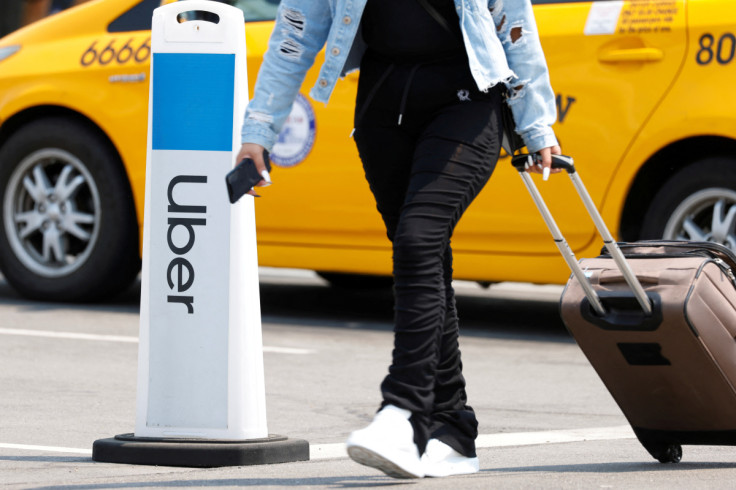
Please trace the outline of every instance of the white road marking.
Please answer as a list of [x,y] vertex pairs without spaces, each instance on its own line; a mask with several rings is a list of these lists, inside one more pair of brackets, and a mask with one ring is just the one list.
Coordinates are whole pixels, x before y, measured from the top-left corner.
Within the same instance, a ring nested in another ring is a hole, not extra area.
[[332,459],[347,458],[348,456],[345,443],[334,443],[330,444],[314,444],[310,445],[310,460]]
[[45,446],[31,445],[0,443],[0,449],[12,449],[30,451],[50,452],[67,453],[90,455],[93,453],[91,449],[72,448]]
[[534,432],[489,434],[479,435],[476,441],[476,447],[481,448],[516,446],[591,441],[596,440],[615,440],[636,438],[632,428],[628,424],[623,426],[546,431]]
[[0,328],[0,334],[6,335],[29,336],[33,337],[54,338],[80,340],[86,340],[105,341],[131,343],[138,343],[138,337],[91,334],[68,332],[44,331],[39,330],[17,329]]
[[[138,338],[131,336],[125,336],[107,335],[65,332],[19,329],[0,328],[0,335],[12,335],[64,339],[81,340],[102,341],[128,343],[138,343]],[[263,346],[263,352],[285,354],[304,355],[313,353],[313,351],[306,349],[269,346]]]
[[[590,441],[597,441],[635,439],[633,431],[629,425],[623,426],[531,432],[490,434],[480,434],[475,444],[478,449],[500,447],[553,444]],[[346,447],[344,443],[334,443],[330,444],[310,444],[310,460],[338,459],[347,457]],[[0,449],[10,449],[32,451],[82,454],[91,455],[92,451],[88,449],[44,446],[0,443]]]
[[268,346],[263,346],[263,352],[276,353],[287,354],[304,355],[313,353],[313,351],[307,349],[293,348],[282,347]]
[[[483,434],[479,435],[476,441],[477,449],[499,447],[535,445],[605,440],[634,439],[635,435],[630,426],[626,426],[548,431],[515,433]],[[321,459],[334,459],[347,457],[345,443],[329,444],[310,445],[310,459],[314,460]]]

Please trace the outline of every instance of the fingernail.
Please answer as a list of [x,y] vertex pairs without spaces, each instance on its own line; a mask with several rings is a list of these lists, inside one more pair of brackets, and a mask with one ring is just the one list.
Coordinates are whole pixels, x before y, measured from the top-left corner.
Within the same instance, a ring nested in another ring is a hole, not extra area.
[[543,172],[543,181],[547,181],[550,175],[550,167],[544,167]]
[[261,173],[262,176],[267,185],[271,185],[272,183],[269,172],[268,171],[264,169]]

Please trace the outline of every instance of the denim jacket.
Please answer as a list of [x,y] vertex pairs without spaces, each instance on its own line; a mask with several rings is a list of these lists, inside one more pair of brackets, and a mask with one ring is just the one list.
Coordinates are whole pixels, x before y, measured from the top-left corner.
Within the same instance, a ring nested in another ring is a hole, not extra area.
[[[327,103],[338,78],[358,68],[365,46],[358,31],[366,0],[281,0],[274,28],[256,83],[254,95],[246,110],[241,141],[259,144],[270,150],[274,144],[307,72],[319,51],[326,46],[325,59],[310,95],[315,100]],[[510,96],[508,100],[520,135],[531,152],[558,144],[551,126],[556,120],[555,97],[550,85],[546,63],[537,32],[530,0],[454,0],[462,31],[472,74],[480,90],[484,91],[499,83],[506,83]]]

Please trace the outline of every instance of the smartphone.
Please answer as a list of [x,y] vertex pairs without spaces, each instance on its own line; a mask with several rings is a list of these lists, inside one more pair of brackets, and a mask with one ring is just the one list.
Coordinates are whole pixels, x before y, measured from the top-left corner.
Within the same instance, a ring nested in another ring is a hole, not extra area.
[[[245,158],[234,167],[226,176],[226,183],[229,199],[231,203],[235,203],[244,195],[263,179],[263,176],[259,173],[253,160],[249,158]],[[264,151],[263,157],[268,171],[271,171],[270,159],[267,151]]]

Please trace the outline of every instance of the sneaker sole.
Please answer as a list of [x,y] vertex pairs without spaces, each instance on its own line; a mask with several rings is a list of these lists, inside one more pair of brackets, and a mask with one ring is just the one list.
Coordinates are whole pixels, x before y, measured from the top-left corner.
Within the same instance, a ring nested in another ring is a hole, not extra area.
[[454,458],[450,461],[446,460],[439,462],[433,462],[423,459],[422,462],[425,472],[425,477],[440,477],[455,476],[475,473],[479,472],[479,462],[477,457],[473,458]]
[[421,476],[410,472],[401,467],[377,453],[369,449],[358,446],[350,446],[347,450],[349,456],[357,463],[377,469],[394,478],[403,479],[408,479],[421,478]]
[[440,472],[431,472],[425,473],[425,477],[436,478],[446,477],[451,476],[457,476],[478,473],[480,469],[476,468],[471,468],[464,467],[460,468],[453,468],[446,471]]

